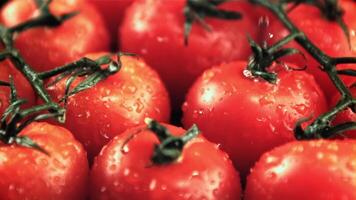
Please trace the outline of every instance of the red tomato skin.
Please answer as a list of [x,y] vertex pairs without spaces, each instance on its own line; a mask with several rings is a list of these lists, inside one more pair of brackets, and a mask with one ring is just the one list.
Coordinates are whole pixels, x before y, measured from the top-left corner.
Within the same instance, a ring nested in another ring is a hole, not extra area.
[[[109,31],[111,35],[111,40],[116,42],[118,38],[117,39],[118,32],[118,28],[121,24],[125,15],[125,12],[128,7],[135,1],[133,0],[86,0],[95,6],[102,15],[106,23],[107,28]],[[117,47],[117,45],[115,42],[115,47]]]
[[[300,5],[288,14],[290,19],[300,30],[304,32],[309,39],[319,48],[328,55],[335,57],[356,56],[356,16],[354,11],[356,10],[356,3],[349,1],[340,1],[340,4],[345,13],[343,18],[350,31],[351,50],[344,32],[337,23],[328,21],[322,16],[318,8],[308,5]],[[282,60],[290,63],[294,63],[300,66],[300,67],[307,66],[306,71],[314,75],[318,83],[326,95],[329,102],[332,96],[337,90],[325,72],[320,69],[320,64],[311,56],[298,44],[295,42],[291,42],[285,47],[290,47],[300,49],[302,53],[306,56],[306,60],[300,55],[295,55],[282,58]],[[288,30],[285,29],[277,19],[271,25],[267,32],[269,39],[266,41],[271,45],[278,41],[289,34]],[[340,70],[345,69],[356,69],[356,65],[338,65],[336,68]],[[354,81],[354,78],[349,76],[340,76],[345,83],[349,84]]]
[[[119,134],[129,128],[143,123],[146,117],[150,117],[163,122],[168,122],[170,114],[169,99],[167,92],[157,73],[140,59],[136,57],[125,56],[121,56],[122,67],[119,72],[98,83],[96,86],[81,92],[73,96],[68,99],[65,127],[72,131],[74,135],[86,148],[90,162],[99,153],[102,147],[112,139],[115,135]],[[49,87],[49,92],[54,99],[59,99],[64,96],[65,86],[65,79],[53,87]],[[94,59],[107,54],[108,53],[95,53],[87,56]],[[78,84],[82,78],[79,78],[74,84]]]
[[[8,82],[9,83],[10,82],[9,77],[10,76],[13,78],[15,87],[17,91],[19,98],[26,99],[27,101],[26,106],[24,107],[29,107],[35,104],[35,96],[31,86],[23,76],[8,59],[0,62],[0,81]],[[10,87],[0,86],[0,116],[3,116],[2,115],[9,105],[10,91]]]
[[183,32],[184,19],[183,10],[186,0],[138,0],[133,3],[127,11],[123,24],[120,28],[121,39],[120,40],[120,46],[122,51],[136,53],[143,57],[148,64],[155,68],[160,75],[167,86],[172,100],[173,107],[181,106],[185,95],[190,86],[197,77],[206,69],[218,64],[238,59],[245,59],[249,56],[251,51],[247,39],[247,32],[251,37],[256,38],[257,32],[256,28],[257,24],[249,15],[247,10],[251,9],[251,5],[244,2],[232,2],[224,3],[221,8],[236,11],[241,11],[244,15],[243,20],[223,20],[208,18],[204,19],[211,27],[213,31],[208,31],[202,27],[199,23],[194,23],[189,38],[189,45],[185,47]]
[[[312,76],[303,71],[287,71],[283,68],[278,74],[279,79],[275,85],[262,80],[252,79],[246,77],[243,72],[247,65],[243,60],[219,66],[206,71],[203,74],[194,84],[187,95],[186,101],[183,106],[183,117],[182,121],[185,128],[195,124],[203,131],[205,137],[209,140],[216,143],[221,144],[223,149],[228,153],[237,169],[240,173],[243,181],[250,169],[260,156],[264,152],[284,143],[294,140],[293,128],[298,120],[305,117],[316,116],[326,111],[327,106],[325,98],[319,87]],[[281,67],[276,64],[275,68]]]
[[[103,20],[97,10],[91,5],[82,2],[82,0],[54,0],[50,5],[50,9],[55,15],[59,15],[75,11],[79,11],[78,15],[66,21],[61,25],[55,28],[42,27],[30,29],[19,34],[15,40],[15,46],[31,67],[38,71],[46,71],[73,61],[77,58],[83,56],[88,53],[98,51],[105,51],[109,50],[109,36]],[[37,7],[33,0],[16,0],[10,2],[4,6],[0,12],[0,20],[4,25],[9,27],[17,25],[37,15]]]
[[356,156],[356,140],[332,141],[320,140],[318,141],[298,141],[289,143],[264,154],[256,164],[248,178],[245,193],[245,200],[251,200],[312,200],[352,199],[356,199]]
[[[181,158],[176,162],[170,164],[158,166],[154,165],[150,166],[150,159],[153,152],[154,144],[158,143],[157,137],[143,126],[130,129],[116,137],[107,145],[103,149],[98,157],[96,157],[91,173],[91,199],[100,200],[139,200],[143,197],[148,200],[180,200],[187,199],[196,200],[200,199],[213,200],[233,200],[240,199],[241,187],[240,189],[239,177],[227,155],[219,149],[217,145],[212,144],[202,137],[195,138],[188,143],[184,148]],[[169,129],[171,133],[178,136],[184,134],[184,129],[168,125],[164,125]],[[133,138],[128,141],[131,136]]]
[[29,199],[38,200],[42,199],[55,200],[82,200],[86,199],[88,177],[89,169],[85,151],[81,144],[77,142],[69,131],[61,127],[52,125],[45,123],[32,123],[21,132],[21,135],[29,137],[48,152],[49,156],[37,150],[32,149],[15,145],[7,145],[1,144],[0,149],[0,156],[1,160],[0,165],[0,195],[2,199],[11,200],[18,200]]
[[[341,124],[347,122],[356,122],[356,115],[352,110],[351,108],[347,108],[347,109],[338,113],[332,123],[335,125]],[[356,130],[351,130],[343,133],[342,132],[342,137],[356,139]],[[335,106],[339,100],[340,98],[340,94],[338,93],[336,93],[332,99],[331,106]],[[352,88],[350,88],[351,93],[355,99],[356,97],[356,88],[354,87]]]

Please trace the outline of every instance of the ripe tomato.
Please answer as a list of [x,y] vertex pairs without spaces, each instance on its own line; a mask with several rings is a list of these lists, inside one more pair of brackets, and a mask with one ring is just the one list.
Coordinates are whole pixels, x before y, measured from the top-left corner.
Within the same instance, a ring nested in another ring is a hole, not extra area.
[[[19,50],[21,54],[30,65],[35,69],[39,71],[45,71],[72,61],[90,52],[101,51],[105,51],[109,49],[109,37],[103,21],[99,13],[90,5],[79,0],[53,0],[50,6],[50,11],[56,15],[66,14],[71,12],[78,11],[81,13],[66,21],[60,26],[53,28],[38,28],[30,29],[19,34],[16,38],[15,45]],[[8,2],[0,12],[0,21],[6,26],[11,27],[23,22],[39,14],[34,0],[16,0]]]
[[[318,8],[310,5],[300,5],[288,14],[290,19],[300,30],[304,32],[309,39],[319,48],[328,55],[336,57],[355,56],[356,54],[356,16],[354,11],[356,10],[356,3],[349,1],[340,1],[340,5],[344,11],[344,15],[343,18],[350,31],[351,49],[348,43],[347,38],[337,22],[329,21],[323,16]],[[326,73],[319,69],[320,64],[309,55],[305,50],[301,50],[306,57],[306,61],[302,56],[298,55],[291,56],[281,59],[289,62],[294,63],[300,66],[307,66],[306,71],[314,75],[317,81],[330,101],[332,95],[337,91],[335,87],[326,74]],[[290,33],[283,27],[279,21],[274,21],[269,29],[268,34],[271,38],[267,41],[271,45],[278,41]],[[347,69],[349,68],[356,69],[356,65],[339,65],[336,69]],[[348,84],[352,82],[354,78],[349,76],[341,76],[344,82]],[[301,47],[296,42],[292,42],[286,46],[301,49]]]
[[[6,82],[10,82],[9,77],[10,76],[13,78],[15,86],[16,89],[19,97],[27,100],[26,106],[29,107],[35,104],[35,96],[30,84],[29,85],[27,81],[23,75],[19,72],[17,70],[10,61],[6,60],[0,62],[0,81]],[[0,86],[0,118],[9,105],[10,89],[9,87]]]
[[[146,117],[150,117],[165,122],[169,121],[170,110],[169,105],[169,98],[165,88],[156,72],[153,70],[139,58],[127,56],[121,56],[122,68],[119,72],[103,80],[93,87],[72,96],[68,100],[65,127],[72,131],[76,138],[83,143],[91,160],[98,154],[103,146],[111,139],[128,128],[141,124]],[[64,80],[57,84],[48,88],[50,94],[57,100],[64,96],[66,81]],[[87,56],[94,59],[106,54],[104,53],[99,53],[95,54]],[[80,77],[74,82],[73,86],[77,85],[85,77]]]
[[15,145],[11,145],[1,144],[0,149],[0,155],[1,159],[0,166],[0,195],[2,199],[12,200],[33,199],[79,200],[84,200],[86,196],[88,176],[89,169],[85,151],[80,143],[75,140],[70,132],[63,128],[45,123],[32,123],[21,132],[20,135],[29,137],[49,153],[49,156],[37,150]]
[[[118,38],[117,39],[118,32],[118,28],[123,20],[125,14],[125,10],[131,5],[134,0],[86,0],[91,3],[97,8],[104,18],[106,22],[107,29],[108,29],[111,35],[112,41],[116,41]],[[115,42],[114,47],[118,47],[117,46]]]
[[[144,126],[141,126],[130,129],[116,137],[106,146],[103,149],[100,154],[95,160],[91,173],[91,198],[97,200],[140,200],[144,197],[148,200],[180,200],[187,199],[196,200],[200,199],[217,200],[235,200],[240,199],[241,190],[238,175],[227,155],[219,149],[217,145],[212,144],[202,137],[198,136],[187,143],[184,148],[181,157],[175,162],[162,165],[150,165],[151,159],[153,153],[154,145],[158,143],[157,137]],[[181,136],[186,132],[181,128],[168,125],[163,125],[175,136]]]
[[250,47],[247,40],[247,33],[256,39],[257,32],[256,27],[257,23],[249,14],[252,6],[244,2],[227,2],[221,5],[219,8],[232,11],[240,11],[243,15],[243,19],[239,20],[223,20],[206,17],[205,20],[212,30],[208,31],[198,22],[194,22],[189,38],[189,46],[184,45],[184,27],[185,18],[183,12],[187,0],[169,0],[169,4],[166,0],[139,0],[134,2],[127,12],[123,24],[120,29],[121,37],[120,42],[122,51],[136,53],[142,56],[150,65],[156,69],[166,84],[170,93],[174,108],[180,106],[188,89],[195,79],[206,69],[218,64],[238,59],[246,59],[250,54]]
[[[351,108],[347,108],[347,109],[339,113],[333,121],[334,126],[335,125],[340,124],[347,122],[356,122],[356,113],[353,112]],[[356,130],[351,130],[343,133],[341,134],[347,138],[352,138],[356,139]],[[331,105],[333,106],[336,105],[340,97],[340,94],[338,93],[334,95]],[[356,97],[356,88],[354,87],[352,88],[350,88],[352,94],[355,99]]]
[[264,154],[254,167],[247,181],[247,185],[245,193],[245,200],[252,200],[313,200],[342,199],[356,199],[356,141],[352,140],[338,141],[328,141],[321,140],[317,141],[312,141],[294,142],[284,145]]
[[206,71],[194,84],[187,95],[186,101],[183,106],[183,120],[184,127],[189,127],[193,124],[197,124],[199,128],[203,131],[205,137],[213,142],[221,144],[223,149],[229,154],[239,172],[243,178],[247,175],[250,169],[262,153],[284,143],[294,140],[293,128],[295,127],[297,121],[303,118],[312,116],[315,118],[326,110],[326,101],[324,96],[319,87],[312,76],[302,71],[288,71],[278,64],[272,66],[278,75],[278,80],[276,84],[271,84],[263,80],[247,78],[243,73],[247,65],[246,62],[238,61],[216,67]]

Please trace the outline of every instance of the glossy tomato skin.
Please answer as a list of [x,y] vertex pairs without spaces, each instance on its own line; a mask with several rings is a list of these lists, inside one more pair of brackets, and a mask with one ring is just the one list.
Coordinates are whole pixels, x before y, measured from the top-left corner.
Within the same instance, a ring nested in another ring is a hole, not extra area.
[[[347,108],[347,109],[337,114],[337,115],[333,121],[333,125],[341,124],[347,122],[356,122],[356,113],[353,112],[351,108]],[[351,130],[343,133],[342,134],[343,137],[356,139],[356,130]],[[332,99],[331,106],[335,106],[340,99],[340,94],[338,93],[334,95],[334,96]],[[356,97],[356,88],[354,87],[352,88],[350,88],[351,93],[355,99]]]
[[120,42],[122,51],[136,53],[142,56],[152,67],[156,69],[167,86],[171,96],[172,101],[174,107],[180,106],[189,87],[197,77],[206,69],[218,64],[238,59],[244,59],[248,57],[251,51],[247,39],[247,32],[251,37],[256,38],[257,32],[256,28],[257,24],[249,14],[248,10],[253,8],[245,2],[230,2],[222,4],[222,9],[237,11],[241,11],[245,17],[241,20],[223,20],[206,18],[206,22],[211,26],[212,31],[207,31],[197,22],[193,24],[192,31],[189,37],[189,45],[185,47],[183,32],[184,18],[183,9],[187,0],[137,0],[128,8],[123,24],[120,29],[121,37]]
[[83,200],[86,198],[88,175],[89,169],[85,151],[81,144],[77,142],[69,131],[61,127],[52,125],[45,123],[33,123],[25,128],[20,134],[30,138],[47,151],[49,156],[37,150],[32,149],[15,145],[7,145],[1,144],[0,149],[0,155],[1,159],[0,168],[0,194],[2,199],[13,200],[31,199],[66,200]]
[[[180,158],[176,162],[160,166],[152,165],[150,159],[153,153],[154,144],[158,143],[157,137],[145,127],[141,126],[130,129],[113,139],[108,145],[104,147],[100,154],[95,160],[91,173],[91,199],[100,200],[139,200],[144,197],[148,200],[183,200],[187,199],[196,200],[200,199],[213,200],[235,200],[240,199],[241,188],[240,188],[239,177],[227,155],[219,149],[217,145],[211,143],[202,137],[195,138],[187,143]],[[185,130],[169,125],[165,125],[173,135],[183,135]]]
[[[354,11],[356,10],[356,3],[349,1],[340,1],[340,5],[344,11],[344,15],[343,18],[350,31],[351,50],[344,32],[336,22],[326,20],[326,18],[322,16],[318,8],[308,5],[300,5],[288,14],[290,19],[300,30],[304,32],[309,39],[319,48],[328,55],[335,57],[356,56],[356,16]],[[307,66],[306,71],[314,75],[318,83],[330,101],[332,96],[336,91],[335,87],[328,77],[326,73],[319,69],[320,64],[315,60],[295,42],[292,42],[285,47],[299,48],[307,58],[305,59],[300,55],[289,56],[281,60],[297,64],[302,67]],[[278,41],[290,33],[285,29],[277,19],[271,25],[267,32],[269,38],[268,43],[271,45]],[[356,69],[356,65],[338,65],[337,69]],[[355,78],[348,76],[341,76],[342,80],[347,84],[351,83]]]
[[[36,28],[25,31],[19,34],[15,40],[15,47],[19,49],[20,53],[33,68],[39,71],[49,70],[72,61],[88,53],[98,51],[105,51],[109,50],[109,36],[103,20],[97,10],[91,5],[80,0],[53,0],[50,6],[50,11],[56,15],[59,15],[75,11],[79,11],[78,15],[66,21],[60,26],[53,28]],[[4,25],[9,27],[17,25],[37,15],[37,7],[34,0],[17,0],[7,3],[2,9],[0,13],[0,20]]]
[[325,98],[319,87],[312,76],[302,71],[288,71],[284,69],[277,70],[280,66],[276,64],[274,66],[278,75],[278,80],[276,84],[271,84],[263,80],[248,78],[243,74],[247,64],[246,62],[238,61],[218,66],[206,71],[203,74],[194,84],[187,95],[186,101],[183,106],[183,110],[184,116],[182,121],[185,128],[189,127],[193,124],[197,124],[206,138],[213,142],[221,144],[223,149],[229,154],[236,167],[241,174],[242,180],[248,173],[250,169],[262,153],[284,143],[294,140],[293,128],[298,120],[305,117],[313,116],[314,118],[325,111],[327,107]]
[[355,199],[356,197],[356,140],[332,141],[320,140],[318,141],[301,141],[289,143],[264,154],[254,167],[247,181],[247,186],[245,192],[245,200],[298,200],[302,199],[307,200]]
[[[121,24],[125,15],[125,12],[128,7],[132,4],[134,0],[86,0],[95,6],[102,15],[103,16],[106,23],[106,25],[110,33],[112,42],[114,41],[116,42],[118,38],[117,36],[118,34],[118,28]],[[114,43],[115,47],[117,47],[117,43]]]
[[[13,65],[10,61],[6,60],[0,62],[0,81],[6,82],[10,83],[9,75],[13,78],[16,90],[19,97],[20,98],[25,99],[27,100],[26,107],[29,107],[35,104],[35,96],[33,91],[30,85],[20,72]],[[0,116],[2,115],[9,105],[10,92],[10,88],[8,87],[0,86]]]
[[[73,96],[68,99],[65,127],[72,131],[76,138],[83,143],[91,160],[98,154],[103,146],[111,139],[125,130],[130,127],[142,124],[146,117],[150,117],[159,121],[168,122],[170,113],[169,100],[167,92],[157,73],[140,59],[136,57],[125,56],[121,56],[122,67],[119,72],[98,83],[97,85]],[[49,89],[49,93],[56,99],[60,99],[65,94],[65,79]],[[88,54],[88,58],[97,58],[107,53]],[[78,78],[74,85],[78,84],[84,78]]]

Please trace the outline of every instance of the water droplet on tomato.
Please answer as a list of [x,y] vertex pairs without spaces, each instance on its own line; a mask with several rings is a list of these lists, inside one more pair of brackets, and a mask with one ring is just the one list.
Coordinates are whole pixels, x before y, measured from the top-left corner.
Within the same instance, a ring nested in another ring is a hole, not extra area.
[[129,153],[130,150],[128,145],[126,144],[125,144],[122,149],[122,153],[126,154]]
[[319,151],[316,155],[317,159],[321,160],[322,159],[324,158],[324,153],[320,152]]
[[104,186],[103,185],[100,189],[100,193],[101,191],[102,193],[106,191],[108,189]]
[[353,160],[346,163],[347,170],[348,169],[351,171],[355,172],[356,170],[356,160]]
[[157,183],[156,179],[152,179],[149,185],[149,188],[152,192],[156,187],[156,183]]
[[162,186],[161,184],[161,190],[165,191],[166,189],[167,191],[167,186],[163,184]]
[[125,168],[123,174],[125,175],[123,176],[128,176],[130,173],[130,169],[129,168]]

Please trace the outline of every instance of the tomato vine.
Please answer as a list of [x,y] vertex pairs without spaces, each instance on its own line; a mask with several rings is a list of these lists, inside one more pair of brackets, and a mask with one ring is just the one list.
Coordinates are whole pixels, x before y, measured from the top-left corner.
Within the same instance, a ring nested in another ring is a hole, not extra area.
[[[351,69],[339,71],[335,67],[340,64],[356,64],[356,57],[333,57],[326,54],[317,47],[313,42],[309,40],[307,36],[294,25],[288,17],[284,5],[284,1],[276,3],[268,0],[251,0],[252,3],[262,6],[270,10],[290,32],[290,35],[285,38],[282,42],[282,44],[286,43],[293,39],[307,51],[313,58],[319,62],[325,72],[341,94],[342,97],[336,106],[335,106],[327,112],[321,115],[311,124],[304,129],[301,127],[301,123],[307,119],[301,119],[300,123],[297,123],[295,129],[295,135],[297,139],[329,138],[343,131],[347,130],[356,129],[356,122],[348,122],[335,126],[331,126],[332,119],[341,111],[349,107],[355,111],[356,100],[352,95],[349,89],[342,81],[337,74],[343,74],[353,76],[356,74],[355,70]],[[335,3],[332,5],[337,5],[337,0],[332,0]],[[329,2],[330,0],[325,0],[325,2]]]

